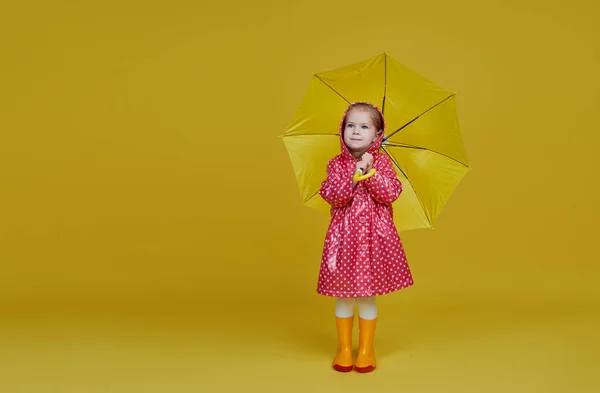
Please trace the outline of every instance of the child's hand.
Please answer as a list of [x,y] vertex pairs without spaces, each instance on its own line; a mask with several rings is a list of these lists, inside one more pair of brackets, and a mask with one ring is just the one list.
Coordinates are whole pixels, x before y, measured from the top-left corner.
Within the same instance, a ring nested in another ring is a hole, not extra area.
[[373,157],[372,155],[368,153],[364,153],[362,157],[362,162],[363,160],[366,164],[367,165],[363,173],[368,173],[373,167]]
[[361,171],[363,175],[366,173],[367,173],[368,163],[366,160],[362,159],[356,163],[356,171]]

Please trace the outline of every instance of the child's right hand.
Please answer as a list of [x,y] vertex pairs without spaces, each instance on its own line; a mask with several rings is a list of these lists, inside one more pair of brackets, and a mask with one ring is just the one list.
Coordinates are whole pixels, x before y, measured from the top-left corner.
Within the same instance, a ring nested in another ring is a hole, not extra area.
[[[360,170],[362,175],[364,175],[368,166],[368,162],[364,160],[363,160],[356,162],[356,167],[355,172],[359,171]],[[357,185],[358,183],[353,177],[353,187]]]
[[356,163],[356,171],[362,171],[363,176],[366,172],[368,166],[368,162],[365,160],[361,160]]

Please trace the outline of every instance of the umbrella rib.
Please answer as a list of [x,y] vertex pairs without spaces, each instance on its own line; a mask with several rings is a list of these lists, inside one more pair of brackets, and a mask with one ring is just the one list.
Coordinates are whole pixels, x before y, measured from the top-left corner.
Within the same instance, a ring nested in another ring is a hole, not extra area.
[[405,173],[396,160],[391,154],[385,147],[382,147],[382,151],[383,149],[384,151],[392,161],[401,173],[408,179],[408,175]]
[[413,119],[386,137],[385,140],[387,140],[415,121],[420,117],[434,108],[443,103],[450,98],[454,96],[454,94],[452,94],[447,97],[441,101],[437,103],[420,114],[418,115]]
[[468,165],[454,158],[440,152],[431,149],[405,144],[388,143],[385,145],[391,147],[396,147],[412,149],[423,150],[442,156],[451,160],[467,168],[468,168]]
[[319,191],[316,192],[303,202],[306,203],[309,201],[318,194],[319,194]]
[[385,106],[387,91],[387,53],[384,58],[384,93],[383,97],[382,108],[381,110],[385,118]]
[[316,133],[312,134],[305,133],[307,134],[299,134],[285,135],[287,134],[282,135],[282,137],[287,138],[291,137],[306,136],[334,136],[339,137],[339,133],[332,134],[326,133]]
[[422,210],[425,214],[425,216],[430,226],[432,225],[430,217],[429,217],[425,208],[417,192],[417,191],[412,184],[408,176],[402,169],[399,164],[393,156],[386,150],[388,149],[383,148],[383,149],[386,153],[393,163],[398,169],[405,177],[411,186],[420,205]]
[[315,74],[315,77],[324,84],[328,87],[340,97],[349,104],[351,103],[345,98],[337,91],[328,84],[322,80],[319,76]]

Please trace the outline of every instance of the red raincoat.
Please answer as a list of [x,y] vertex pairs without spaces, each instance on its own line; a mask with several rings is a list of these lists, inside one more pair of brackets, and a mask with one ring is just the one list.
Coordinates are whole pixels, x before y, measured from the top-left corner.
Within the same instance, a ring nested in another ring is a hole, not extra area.
[[331,206],[331,221],[326,235],[319,275],[317,291],[320,295],[339,297],[366,297],[386,294],[412,285],[413,281],[402,244],[394,224],[392,204],[402,192],[402,184],[398,179],[388,155],[378,152],[384,136],[384,132],[367,152],[373,155],[373,165],[377,172],[370,178],[359,182],[353,188],[353,177],[358,159],[354,158],[343,141],[343,120],[340,129],[340,139],[342,153],[329,161],[327,169],[327,179],[323,182],[319,193]]

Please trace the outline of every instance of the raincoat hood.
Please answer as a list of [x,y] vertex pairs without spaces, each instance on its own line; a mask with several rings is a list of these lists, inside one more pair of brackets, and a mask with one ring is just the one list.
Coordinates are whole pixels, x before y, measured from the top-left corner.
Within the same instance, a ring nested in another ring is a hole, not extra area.
[[340,138],[341,150],[343,158],[352,160],[356,160],[356,159],[349,150],[347,146],[344,141],[344,124],[349,111],[354,107],[351,105],[361,104],[365,104],[377,110],[382,122],[382,131],[376,140],[369,148],[366,152],[373,155],[380,149],[385,133],[385,120],[382,111],[376,106],[372,104],[365,102],[355,102],[348,107],[344,113],[340,126],[340,132],[339,130]]

